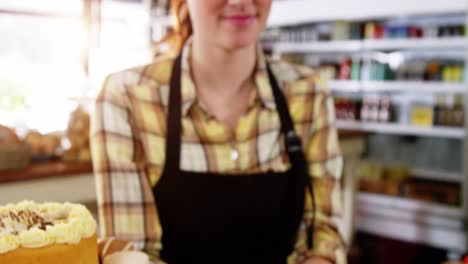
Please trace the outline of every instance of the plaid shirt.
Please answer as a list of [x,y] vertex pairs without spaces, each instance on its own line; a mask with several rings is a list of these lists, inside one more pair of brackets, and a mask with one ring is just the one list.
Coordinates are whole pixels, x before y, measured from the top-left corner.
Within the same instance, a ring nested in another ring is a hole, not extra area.
[[[170,76],[175,56],[168,56],[156,60],[148,65],[127,70],[110,75],[106,80],[96,102],[92,120],[91,142],[98,201],[100,231],[102,237],[114,237],[135,242],[136,246],[144,250],[156,259],[162,247],[161,238],[163,232],[159,220],[152,189],[159,181],[165,162],[165,140],[167,132],[166,117],[167,112]],[[188,60],[191,45],[187,44],[183,50],[181,90],[182,96],[182,124],[181,169],[188,171],[224,173],[255,173],[269,170],[285,172],[290,166],[280,132],[280,122],[266,70],[266,60],[260,48],[257,53],[257,65],[255,75],[256,87],[252,93],[247,113],[240,120],[234,133],[229,133],[228,129],[204,111],[197,101],[196,89],[191,78]],[[339,147],[332,98],[324,84],[310,68],[288,64],[282,61],[272,61],[271,66],[285,94],[297,133],[301,136],[315,191],[317,210],[314,243],[314,249],[308,250],[306,244],[306,227],[311,224],[312,212],[311,199],[307,192],[304,219],[300,228],[295,250],[288,259],[288,263],[300,263],[312,256],[321,256],[337,263],[346,263],[344,245],[332,218],[339,215],[341,210],[340,181],[343,162]],[[238,150],[239,159],[231,159],[231,151],[233,147]]]

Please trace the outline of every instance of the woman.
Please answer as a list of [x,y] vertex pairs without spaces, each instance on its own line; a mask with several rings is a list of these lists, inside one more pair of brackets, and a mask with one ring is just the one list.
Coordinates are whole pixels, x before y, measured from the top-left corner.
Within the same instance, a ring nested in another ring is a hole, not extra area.
[[110,75],[107,79],[97,101],[92,126],[92,148],[97,187],[101,235],[105,237],[113,236],[134,242],[158,261],[171,264],[184,263],[345,263],[343,243],[331,218],[340,212],[339,182],[342,166],[334,120],[333,102],[329,94],[311,70],[279,61],[268,63],[256,42],[265,26],[272,0],[176,0],[172,6],[178,21],[176,31],[168,43],[178,54],[159,57],[152,64]]

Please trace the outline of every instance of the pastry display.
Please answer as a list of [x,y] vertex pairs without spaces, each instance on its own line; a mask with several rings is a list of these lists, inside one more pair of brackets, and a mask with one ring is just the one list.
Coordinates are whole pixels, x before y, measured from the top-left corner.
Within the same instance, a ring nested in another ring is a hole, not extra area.
[[9,170],[20,169],[25,167],[29,164],[30,160],[30,149],[29,145],[22,142],[16,133],[14,129],[1,125],[0,126],[0,171]]
[[51,157],[56,155],[59,151],[61,144],[61,135],[57,133],[52,133],[44,135],[34,130],[30,130],[26,135],[24,140],[31,148],[31,153],[32,157]]
[[13,129],[10,128],[2,125],[0,125],[0,144],[3,145],[17,145],[21,143],[21,141]]
[[90,117],[87,111],[82,108],[83,107],[79,107],[71,113],[67,129],[65,134],[68,141],[70,145],[68,149],[64,153],[62,158],[66,161],[72,161],[87,162],[91,161],[91,154],[89,142],[90,121]]

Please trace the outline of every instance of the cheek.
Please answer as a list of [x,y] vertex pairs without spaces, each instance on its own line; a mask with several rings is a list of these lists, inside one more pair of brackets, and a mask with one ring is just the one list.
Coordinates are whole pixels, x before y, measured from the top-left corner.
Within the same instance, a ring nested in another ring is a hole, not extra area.
[[267,18],[270,12],[272,3],[272,0],[258,0],[257,2],[257,6],[262,16]]
[[213,29],[218,18],[221,9],[223,5],[224,0],[187,0],[190,14],[194,27],[201,29]]

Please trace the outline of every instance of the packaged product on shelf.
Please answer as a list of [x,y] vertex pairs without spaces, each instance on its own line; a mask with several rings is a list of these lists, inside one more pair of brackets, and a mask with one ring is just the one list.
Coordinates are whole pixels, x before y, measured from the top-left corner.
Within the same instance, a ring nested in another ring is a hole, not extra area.
[[350,27],[350,39],[353,40],[360,40],[364,38],[364,27],[362,23],[352,23]]
[[333,24],[332,30],[331,39],[335,41],[344,40],[350,39],[350,23],[346,22],[337,22]]
[[361,191],[382,194],[394,196],[399,196],[403,194],[402,191],[403,187],[408,179],[410,174],[410,168],[404,165],[398,166],[395,165],[391,166],[386,166],[380,163],[367,161],[362,161],[359,165],[358,171],[359,181],[359,190]]
[[370,105],[369,112],[368,121],[373,122],[378,122],[379,113],[380,107],[380,105],[378,97],[371,97],[370,101]]
[[458,37],[465,36],[466,32],[465,33],[466,28],[465,25],[443,25],[439,27],[438,32],[438,37]]
[[372,61],[370,65],[370,75],[369,79],[375,81],[386,81],[394,79],[393,77],[393,73],[391,70],[390,65],[386,63],[382,63],[374,61]]
[[448,62],[444,65],[443,69],[442,78],[444,82],[456,82],[458,83],[463,81],[463,74],[464,68],[462,63],[454,62]]
[[379,111],[378,120],[380,122],[391,122],[393,118],[393,111],[390,98],[389,96],[382,96],[380,100],[380,107]]
[[453,126],[463,127],[465,118],[464,115],[464,100],[463,95],[456,95],[452,114],[453,116],[452,121],[453,119]]
[[442,80],[440,63],[436,61],[431,61],[426,65],[424,73],[424,80],[427,81],[440,81]]
[[361,61],[359,60],[354,60],[351,67],[351,80],[356,81],[362,80],[361,79]]
[[425,180],[411,180],[405,184],[405,195],[410,198],[419,200],[424,201],[456,206],[460,204],[460,188],[459,184],[437,182]]
[[463,95],[448,95],[440,94],[442,95],[437,95],[436,99],[436,103],[434,107],[434,125],[445,126],[451,126],[460,127],[464,126],[464,100]]
[[426,127],[431,127],[433,126],[434,114],[434,110],[432,106],[424,104],[416,104],[418,103],[412,105],[411,112],[411,125],[415,126]]
[[385,27],[382,25],[376,24],[374,27],[374,31],[373,38],[376,39],[383,39],[385,36]]
[[439,94],[437,95],[436,96],[436,102],[434,108],[434,117],[433,121],[434,125],[439,126],[443,126],[448,124],[447,119],[448,109],[446,103],[445,95],[443,94]]
[[318,40],[321,41],[330,41],[331,39],[331,27],[332,27],[330,23],[325,23],[317,25],[318,36]]
[[371,72],[371,63],[368,61],[364,61],[361,66],[360,79],[361,80],[370,80]]
[[366,122],[364,121],[368,121],[371,119],[370,117],[371,99],[368,97],[364,97],[363,102],[361,109],[360,114],[361,121]]
[[373,39],[374,37],[375,27],[375,23],[371,22],[369,22],[365,24],[365,39]]
[[360,114],[361,104],[359,100],[353,100],[348,98],[342,97],[336,97],[335,100],[335,106],[336,118],[339,120],[352,120],[350,121],[359,120],[360,118]]
[[410,26],[408,29],[408,37],[411,38],[422,38],[423,36],[423,29],[417,26]]
[[438,36],[438,26],[433,24],[429,24],[429,25],[424,26],[423,31],[423,36],[426,38],[437,38]]
[[380,103],[380,98],[377,96],[365,96],[363,99],[362,107],[360,113],[360,115],[361,121],[366,122],[379,122],[380,110],[381,110]]
[[346,59],[340,64],[339,69],[339,74],[338,79],[343,80],[347,80],[351,79],[351,63],[352,65],[351,59]]

